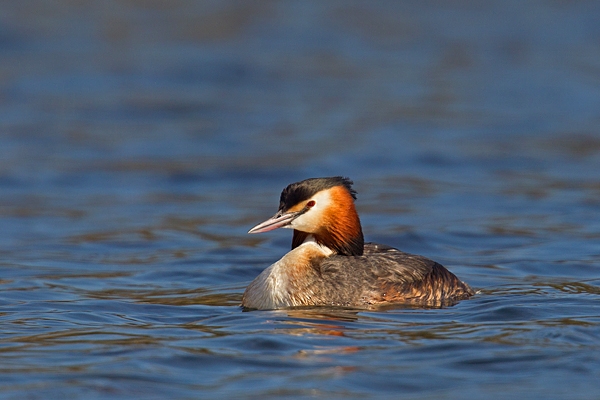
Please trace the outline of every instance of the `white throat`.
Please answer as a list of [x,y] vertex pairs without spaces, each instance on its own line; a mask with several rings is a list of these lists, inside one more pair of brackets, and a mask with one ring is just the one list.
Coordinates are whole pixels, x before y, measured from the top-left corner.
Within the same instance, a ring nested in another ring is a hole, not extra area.
[[328,247],[318,243],[317,242],[312,234],[309,234],[304,240],[300,246],[307,245],[313,245],[318,247],[323,253],[326,257],[327,257],[334,253],[335,252]]

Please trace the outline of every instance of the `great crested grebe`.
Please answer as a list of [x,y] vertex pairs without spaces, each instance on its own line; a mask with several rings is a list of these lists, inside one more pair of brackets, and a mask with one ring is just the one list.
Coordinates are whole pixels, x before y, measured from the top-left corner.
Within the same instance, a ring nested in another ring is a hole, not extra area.
[[384,245],[364,242],[360,221],[354,205],[356,193],[352,188],[353,181],[343,177],[328,177],[307,179],[287,186],[281,194],[279,209],[274,216],[250,229],[248,233],[259,233],[281,228],[293,228],[292,250],[275,263],[266,269],[246,288],[242,300],[242,307],[253,309],[275,309],[302,306],[337,306],[368,309],[381,305],[400,304],[411,304],[427,306],[449,305],[473,295],[474,291],[443,266],[422,256],[409,254]]

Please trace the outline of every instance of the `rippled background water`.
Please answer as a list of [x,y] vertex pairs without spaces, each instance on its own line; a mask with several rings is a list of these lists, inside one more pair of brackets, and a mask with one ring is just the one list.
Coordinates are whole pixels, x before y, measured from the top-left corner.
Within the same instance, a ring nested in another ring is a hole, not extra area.
[[[600,221],[600,4],[583,1],[434,2],[264,1],[27,1],[0,3],[0,397],[9,399],[96,398],[369,398],[598,398],[600,394]],[[309,177],[340,174],[354,178],[366,238],[434,258],[481,291],[472,299],[446,309],[393,309],[374,312],[328,309],[296,311],[242,312],[238,306],[244,288],[258,273],[288,250],[291,235],[286,231],[250,236],[245,231],[276,211],[280,190],[288,183]]]

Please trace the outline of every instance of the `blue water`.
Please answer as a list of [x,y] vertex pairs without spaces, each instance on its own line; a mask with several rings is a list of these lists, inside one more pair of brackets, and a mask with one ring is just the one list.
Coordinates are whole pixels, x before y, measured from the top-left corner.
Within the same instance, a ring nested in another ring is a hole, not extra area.
[[[83,2],[34,0],[0,3],[0,397],[9,399],[384,398],[435,399],[570,398],[600,398],[600,4],[593,2],[361,2],[329,1]],[[239,305],[245,285],[290,248],[289,230],[248,236],[246,230],[276,212],[280,190],[289,183],[313,176],[345,175],[354,179],[365,238],[438,260],[480,292],[474,298],[445,309],[395,308],[373,312],[320,308],[307,310],[242,312]]]

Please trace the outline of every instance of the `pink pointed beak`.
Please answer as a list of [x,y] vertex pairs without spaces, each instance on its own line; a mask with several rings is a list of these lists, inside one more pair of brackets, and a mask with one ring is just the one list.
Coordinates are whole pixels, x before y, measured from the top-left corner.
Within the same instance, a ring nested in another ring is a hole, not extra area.
[[295,212],[280,214],[278,211],[274,216],[267,220],[255,226],[248,231],[248,233],[258,233],[267,232],[278,228],[285,227],[295,218],[298,216],[299,212]]

